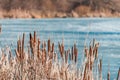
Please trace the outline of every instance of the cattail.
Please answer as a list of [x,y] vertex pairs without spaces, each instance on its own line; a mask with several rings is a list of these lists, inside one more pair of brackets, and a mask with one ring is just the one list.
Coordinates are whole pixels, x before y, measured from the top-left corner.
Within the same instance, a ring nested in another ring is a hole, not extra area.
[[93,49],[93,55],[95,58],[96,54],[96,45]]
[[22,50],[21,55],[23,59],[24,57],[24,42],[25,34],[23,33],[22,45]]
[[89,60],[90,64],[89,66],[91,71],[92,71],[93,67],[93,59],[92,61],[93,57],[93,49],[91,45],[90,47],[89,54],[90,54],[89,58],[90,62]]
[[75,63],[77,62],[78,51],[76,47],[76,44],[74,44],[74,51]]
[[110,80],[110,72],[108,72],[107,76],[107,80]]
[[102,59],[100,59],[100,71],[102,71]]
[[21,41],[19,37],[19,40],[17,42],[17,47],[18,49],[17,48],[18,53],[21,53]]
[[51,46],[50,39],[48,39],[48,52],[52,51],[51,50]]
[[49,51],[50,55],[50,59],[52,59],[54,55],[54,43],[52,43],[52,49],[50,53]]
[[[30,48],[32,49],[32,43],[33,37],[32,39],[32,34],[31,33],[29,34],[30,40]],[[32,52],[33,52],[34,51],[32,51]]]
[[62,59],[63,57],[61,46],[59,42],[58,43],[59,50],[61,57]]
[[33,57],[32,55],[33,58],[34,55],[33,52],[34,54],[33,49],[32,43],[33,37],[32,39],[32,34],[31,33],[29,34],[30,40],[30,46]]
[[72,61],[74,58],[74,52],[73,54],[74,50],[72,46],[71,53]]
[[36,41],[36,32],[34,30],[34,44]]
[[78,56],[78,49],[76,47],[75,56],[76,54],[75,58],[75,62],[77,62]]
[[46,45],[45,40],[42,45],[43,47],[42,52],[43,58],[44,63],[46,59]]
[[95,59],[99,58],[98,57],[98,49],[99,43],[95,44],[95,49],[96,47],[95,52]]
[[[28,47],[28,55],[25,55],[24,48],[25,35],[24,33],[21,40],[20,37],[18,41],[17,42],[17,49],[15,49],[16,56],[14,60],[14,61],[12,60],[9,62],[11,65],[13,61],[13,65],[14,66],[10,66],[10,74],[13,73],[12,77],[16,77],[15,80],[31,80],[44,79],[61,80],[61,79],[66,80],[72,79],[73,80],[93,80],[95,76],[93,74],[94,72],[92,71],[96,70],[96,71],[99,70],[99,80],[102,80],[102,59],[100,59],[98,69],[96,68],[93,70],[94,66],[97,66],[98,65],[97,61],[98,60],[94,61],[94,58],[98,59],[98,47],[99,43],[95,44],[95,39],[93,39],[93,44],[88,48],[85,47],[84,49],[85,57],[82,63],[83,63],[79,70],[75,68],[78,68],[78,66],[73,64],[76,63],[77,63],[78,57],[78,49],[76,44],[73,45],[71,49],[65,50],[65,46],[63,42],[61,43],[58,42],[58,45],[60,56],[63,60],[61,63],[58,59],[58,54],[57,54],[54,49],[55,45],[53,42],[51,45],[51,41],[52,40],[48,39],[47,44],[47,46],[45,41],[42,42],[42,49],[40,46],[41,43],[39,37],[37,40],[36,33],[34,30],[34,35],[32,36],[31,32],[29,35],[29,39],[30,41]],[[1,63],[2,66],[0,66],[1,69],[5,67],[3,66],[6,66],[6,58],[3,50],[2,54]],[[110,80],[110,73],[109,71],[107,75],[108,79],[109,80]],[[119,80],[120,72],[120,68],[119,70],[117,80]],[[12,54],[13,53],[9,52],[10,56],[10,59],[12,59]],[[68,59],[69,57],[71,61],[70,64],[68,63],[69,59]],[[15,71],[11,69],[15,68]],[[9,67],[8,69],[8,74],[9,72]],[[6,80],[8,79],[4,78],[2,78]],[[38,74],[39,76],[36,75]],[[95,61],[95,65],[94,64]],[[1,76],[0,79],[1,80]],[[95,79],[97,79],[96,77]],[[5,68],[6,70],[6,67]],[[6,71],[7,73],[7,70]],[[1,73],[2,75],[2,72]]]
[[90,46],[89,50],[89,54],[91,58],[93,52],[91,51],[93,51],[92,46]]
[[[30,32],[29,37],[30,37],[30,42],[32,41],[32,34]],[[31,44],[31,43],[30,43]]]
[[100,63],[99,67],[100,65],[99,70],[99,76],[100,80],[102,80],[102,59],[100,59]]
[[54,43],[52,43],[52,51],[51,51],[53,54],[54,50]]
[[20,56],[20,60],[22,58],[21,51],[22,53],[21,41],[20,39],[19,41],[19,52],[18,52]]
[[64,54],[64,43],[61,44],[62,54]]
[[38,38],[38,42],[37,51],[37,57],[40,58],[40,40]]
[[17,50],[19,53],[19,39],[17,42]]

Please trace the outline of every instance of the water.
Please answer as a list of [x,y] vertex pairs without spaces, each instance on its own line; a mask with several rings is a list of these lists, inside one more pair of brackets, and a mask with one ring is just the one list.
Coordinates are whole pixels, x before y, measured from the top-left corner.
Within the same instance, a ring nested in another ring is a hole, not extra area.
[[120,66],[120,19],[118,18],[113,18],[115,19],[109,18],[88,18],[74,19],[70,18],[66,19],[59,19],[55,18],[57,19],[2,19],[1,18],[0,23],[2,26],[2,32],[0,35],[0,46],[1,48],[6,46],[6,45],[10,46],[14,54],[14,48],[15,50],[17,39],[18,41],[19,36],[22,36],[22,33],[25,33],[26,35],[25,40],[26,44],[24,45],[27,46],[27,43],[29,38],[26,38],[27,37],[29,37],[29,33],[35,31],[37,31],[37,36],[42,40],[46,40],[49,38],[51,38],[54,43],[55,41],[55,46],[57,46],[58,41],[62,41],[62,38],[64,38],[65,48],[67,49],[69,48],[76,42],[79,49],[79,63],[81,63],[81,61],[83,54],[83,49],[85,41],[86,41],[86,45],[89,45],[91,40],[94,38],[100,43],[99,54],[99,55],[103,60],[103,79],[106,79],[107,76],[108,66],[109,63],[109,66],[111,74],[111,80],[115,79],[117,75],[117,72]]

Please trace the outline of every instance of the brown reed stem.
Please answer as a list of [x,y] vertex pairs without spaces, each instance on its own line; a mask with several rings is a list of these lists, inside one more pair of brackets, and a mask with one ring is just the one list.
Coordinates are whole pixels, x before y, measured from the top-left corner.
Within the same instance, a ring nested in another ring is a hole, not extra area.
[[52,43],[52,51],[51,51],[53,54],[54,50],[54,43]]
[[107,80],[110,80],[110,72],[108,72],[107,76]]
[[58,43],[59,51],[62,59],[63,59],[63,55],[61,46],[59,42]]
[[74,44],[74,51],[75,63],[77,62],[78,54],[78,50],[76,46],[76,44]]
[[99,75],[100,80],[102,80],[102,59],[100,59],[100,64]]
[[34,30],[34,43],[36,43],[36,32]]
[[23,60],[24,57],[24,43],[25,33],[23,33],[22,44],[22,53],[21,54]]
[[95,44],[95,49],[96,47],[95,52],[95,59],[99,58],[98,57],[98,51],[99,43]]
[[50,39],[48,39],[48,52],[52,51],[51,50],[51,46]]
[[38,43],[37,50],[37,56],[39,60],[40,58],[40,39],[38,39]]
[[74,56],[74,48],[72,46],[71,53],[71,57],[73,58],[71,58],[73,62]]
[[64,55],[64,44],[63,43],[61,44],[62,52]]
[[34,59],[34,53],[33,48],[34,50],[33,45],[33,40],[31,32],[29,35],[30,39],[30,47],[32,55],[31,58]]

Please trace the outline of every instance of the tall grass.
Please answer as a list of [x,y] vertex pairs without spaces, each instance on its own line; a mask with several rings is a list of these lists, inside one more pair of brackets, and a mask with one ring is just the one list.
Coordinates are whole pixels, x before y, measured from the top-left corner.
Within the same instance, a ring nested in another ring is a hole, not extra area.
[[[43,41],[36,37],[36,33],[35,31],[33,36],[30,32],[29,39],[29,45],[27,46],[27,50],[29,51],[25,51],[24,42],[25,38],[25,34],[23,34],[23,37],[17,41],[17,47],[15,50],[16,55],[13,55],[13,54],[10,49],[6,51],[9,52],[7,53],[3,53],[5,52],[3,49],[2,51],[2,55],[0,61],[0,80],[102,80],[102,59],[99,60],[98,55],[98,51],[99,43],[95,41],[95,38],[92,43],[89,47],[85,47],[84,50],[84,59],[81,65],[80,66],[76,65],[79,63],[78,58],[78,49],[75,42],[71,49],[65,50],[63,41],[62,43],[58,42],[58,47],[59,51],[57,53],[54,48],[54,42],[53,44],[49,38],[47,42],[44,42],[46,41],[40,42]],[[60,58],[58,58],[58,56],[60,53]]]

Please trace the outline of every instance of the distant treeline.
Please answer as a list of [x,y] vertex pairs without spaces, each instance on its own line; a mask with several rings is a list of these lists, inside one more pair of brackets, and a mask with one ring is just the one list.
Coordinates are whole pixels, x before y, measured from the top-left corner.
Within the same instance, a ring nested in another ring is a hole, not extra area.
[[113,4],[117,1],[117,4],[119,4],[120,2],[119,0],[0,0],[0,9],[6,10],[8,11],[12,9],[20,9],[18,8],[25,10],[23,9],[28,10],[43,10],[56,11],[65,12],[69,12],[73,10],[79,6],[82,5],[90,6],[92,10],[98,10],[102,8],[106,8],[116,10],[120,9],[119,8],[119,7]]

